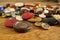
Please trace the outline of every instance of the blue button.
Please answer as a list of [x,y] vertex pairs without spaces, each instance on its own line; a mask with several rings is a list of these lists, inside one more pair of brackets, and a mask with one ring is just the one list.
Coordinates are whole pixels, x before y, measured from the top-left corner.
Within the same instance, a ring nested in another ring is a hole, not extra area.
[[0,7],[0,11],[3,11],[3,7]]

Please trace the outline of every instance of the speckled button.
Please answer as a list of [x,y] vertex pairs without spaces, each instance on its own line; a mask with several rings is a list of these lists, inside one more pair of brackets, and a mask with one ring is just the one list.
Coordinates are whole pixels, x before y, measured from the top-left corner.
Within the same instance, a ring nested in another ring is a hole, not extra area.
[[28,22],[24,21],[19,21],[21,22],[16,22],[13,26],[13,27],[15,31],[20,33],[24,33],[30,30],[31,26],[32,25]]

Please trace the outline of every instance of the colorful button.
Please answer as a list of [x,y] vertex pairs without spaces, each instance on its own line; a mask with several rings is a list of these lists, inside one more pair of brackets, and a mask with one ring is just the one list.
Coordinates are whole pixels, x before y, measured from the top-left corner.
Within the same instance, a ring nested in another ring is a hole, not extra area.
[[6,27],[13,28],[13,24],[18,21],[14,19],[10,19],[5,21],[5,25]]
[[29,12],[24,13],[22,14],[22,18],[25,19],[33,18],[34,16],[34,14]]

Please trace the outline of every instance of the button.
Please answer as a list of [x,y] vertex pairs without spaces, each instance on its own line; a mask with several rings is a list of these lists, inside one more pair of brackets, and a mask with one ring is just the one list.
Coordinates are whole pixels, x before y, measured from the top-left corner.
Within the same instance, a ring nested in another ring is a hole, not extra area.
[[20,2],[16,3],[15,4],[16,7],[20,7],[24,6],[24,3]]
[[42,18],[38,17],[36,17],[28,19],[29,22],[38,22],[42,21]]
[[35,22],[34,25],[40,27],[41,27],[42,22]]
[[34,17],[36,15],[34,13],[26,12],[27,13],[23,13],[22,16],[23,19],[29,19]]
[[16,15],[16,20],[22,21],[23,19],[20,15]]
[[11,8],[15,8],[15,5],[11,4],[10,7]]
[[29,22],[23,21],[19,21],[21,22],[16,22],[13,26],[13,27],[15,31],[20,33],[24,33],[30,30],[31,28],[31,24]]
[[42,23],[41,26],[42,28],[47,30],[51,28],[49,24],[46,23]]
[[5,26],[9,28],[13,28],[13,24],[18,21],[14,19],[9,19],[5,21]]

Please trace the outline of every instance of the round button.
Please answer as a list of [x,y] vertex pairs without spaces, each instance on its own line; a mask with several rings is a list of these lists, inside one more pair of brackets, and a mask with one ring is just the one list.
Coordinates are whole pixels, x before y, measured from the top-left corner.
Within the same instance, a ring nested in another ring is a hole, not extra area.
[[43,29],[50,29],[51,28],[49,24],[45,23],[42,23],[41,26]]
[[34,25],[39,27],[40,26],[41,27],[42,22],[35,22],[35,24]]
[[10,19],[5,21],[5,25],[6,27],[13,28],[13,24],[18,21],[14,19]]
[[16,8],[17,7],[21,7],[24,6],[24,3],[20,2],[19,3],[15,3]]
[[27,13],[23,13],[22,16],[23,19],[29,19],[34,17],[34,13],[26,12]]
[[15,8],[15,5],[11,4],[10,7],[11,8]]
[[31,26],[32,25],[28,22],[24,21],[19,21],[21,22],[16,22],[13,26],[13,27],[15,31],[20,33],[24,33],[30,30]]
[[30,22],[38,22],[42,21],[42,18],[38,17],[34,17],[36,18],[31,18],[27,20]]

